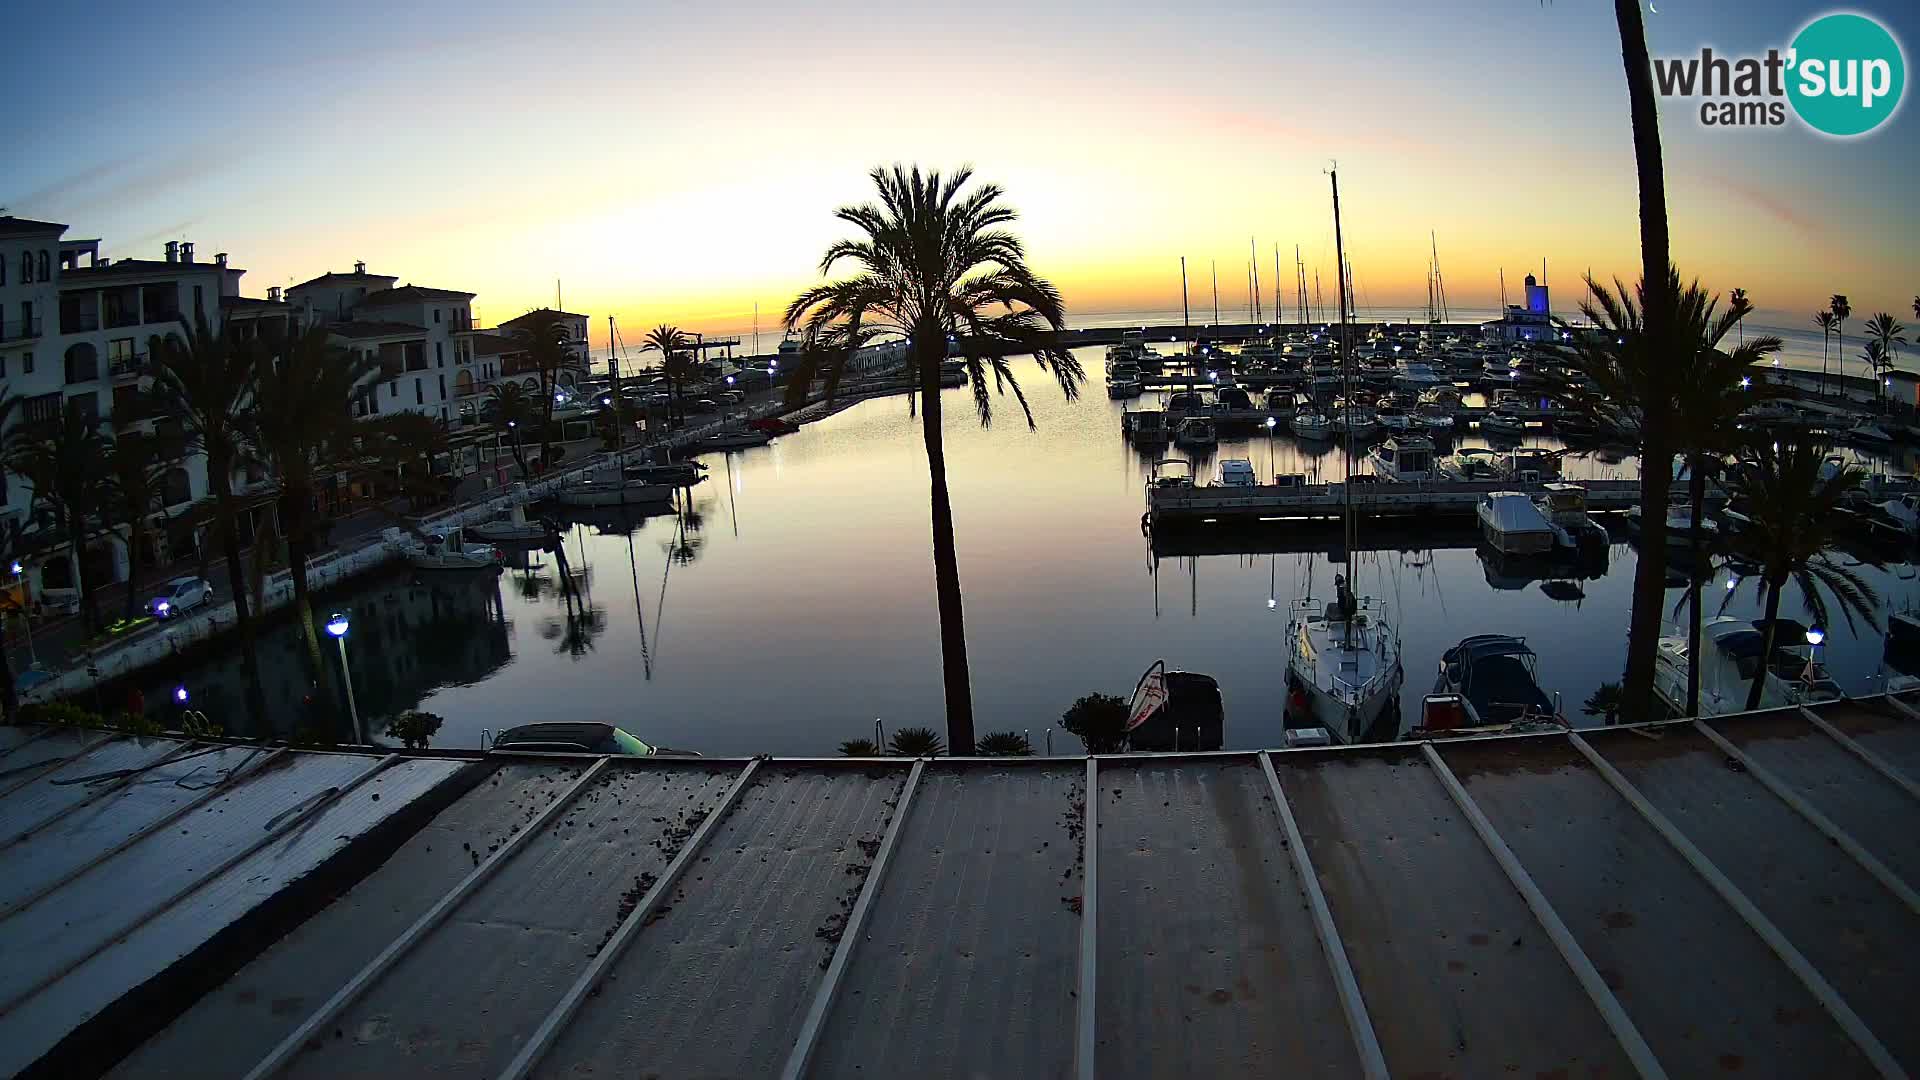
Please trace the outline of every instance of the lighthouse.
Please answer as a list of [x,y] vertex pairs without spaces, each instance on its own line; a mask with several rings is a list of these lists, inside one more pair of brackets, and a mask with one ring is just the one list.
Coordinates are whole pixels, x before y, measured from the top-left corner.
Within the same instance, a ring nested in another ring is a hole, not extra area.
[[1527,313],[1545,316],[1550,314],[1548,286],[1538,281],[1533,275],[1529,274],[1524,280]]

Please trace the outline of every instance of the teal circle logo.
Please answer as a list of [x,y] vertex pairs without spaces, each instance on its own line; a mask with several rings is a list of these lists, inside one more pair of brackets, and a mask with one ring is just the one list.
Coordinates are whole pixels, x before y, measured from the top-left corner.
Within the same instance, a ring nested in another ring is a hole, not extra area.
[[1896,113],[1903,95],[1905,78],[1904,56],[1898,41],[1879,22],[1859,14],[1841,13],[1822,16],[1802,29],[1791,44],[1788,97],[1796,113],[1813,129],[1837,137],[1859,136],[1875,129]]

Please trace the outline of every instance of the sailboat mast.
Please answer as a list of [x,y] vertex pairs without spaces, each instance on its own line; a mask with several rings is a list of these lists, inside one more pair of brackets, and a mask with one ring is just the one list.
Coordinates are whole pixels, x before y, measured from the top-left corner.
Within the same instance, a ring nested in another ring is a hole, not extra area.
[[1191,340],[1188,289],[1188,280],[1186,259],[1183,255],[1180,259],[1181,269],[1182,302],[1183,320],[1183,337],[1188,343],[1188,352],[1191,353]]
[[[1352,365],[1348,334],[1349,312],[1347,291],[1344,286],[1340,290],[1340,322],[1339,347],[1344,396],[1348,397],[1344,462],[1345,478],[1342,489],[1343,527],[1349,572],[1353,571],[1353,562],[1356,538],[1356,526],[1351,496],[1353,469],[1354,440],[1351,408],[1352,378]],[[1345,266],[1344,248],[1336,168],[1330,172],[1336,241],[1336,257],[1339,265]],[[1352,649],[1352,618],[1343,619],[1343,648]]]
[[1274,296],[1272,307],[1275,323],[1278,324],[1283,321],[1284,317],[1281,298],[1280,277],[1280,246],[1276,241],[1274,250],[1275,264],[1272,281],[1274,290]]
[[1259,270],[1254,237],[1250,236],[1249,241],[1254,315],[1255,323],[1262,322],[1263,315],[1260,291]]
[[1212,283],[1213,305],[1213,324],[1217,327],[1220,321],[1219,310],[1219,301],[1217,271],[1217,260],[1210,260],[1210,268]]

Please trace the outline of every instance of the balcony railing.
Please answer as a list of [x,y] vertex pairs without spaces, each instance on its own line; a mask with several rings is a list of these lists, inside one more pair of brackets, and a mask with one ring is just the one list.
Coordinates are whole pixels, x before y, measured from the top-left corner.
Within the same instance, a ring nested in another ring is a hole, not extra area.
[[93,331],[99,329],[99,320],[98,313],[94,311],[62,311],[60,318],[61,332],[70,334]]
[[28,319],[0,320],[0,341],[11,341],[39,337],[42,332],[42,320],[38,317]]
[[103,324],[108,328],[122,328],[138,326],[141,320],[138,311],[128,310],[108,310]]
[[109,370],[111,377],[117,378],[141,375],[151,371],[148,354],[136,353],[109,359]]

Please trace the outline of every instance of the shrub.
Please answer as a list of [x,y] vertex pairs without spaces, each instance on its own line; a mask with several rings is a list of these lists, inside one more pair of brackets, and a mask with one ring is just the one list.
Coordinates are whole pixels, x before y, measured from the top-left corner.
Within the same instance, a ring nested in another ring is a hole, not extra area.
[[839,751],[842,756],[853,757],[876,757],[881,756],[880,747],[870,739],[858,738],[842,742],[839,746]]
[[1063,727],[1082,741],[1089,754],[1119,753],[1124,749],[1126,741],[1126,723],[1128,716],[1128,703],[1120,697],[1096,692],[1079,698],[1063,715]]
[[393,717],[388,723],[385,730],[386,737],[399,739],[406,749],[426,749],[444,722],[442,716],[419,710],[410,710]]
[[1010,731],[988,733],[976,742],[977,753],[983,756],[1031,756],[1033,751],[1029,738],[1023,733]]
[[888,750],[892,755],[907,757],[923,757],[938,756],[946,752],[943,738],[931,728],[910,726],[897,729],[889,741]]

